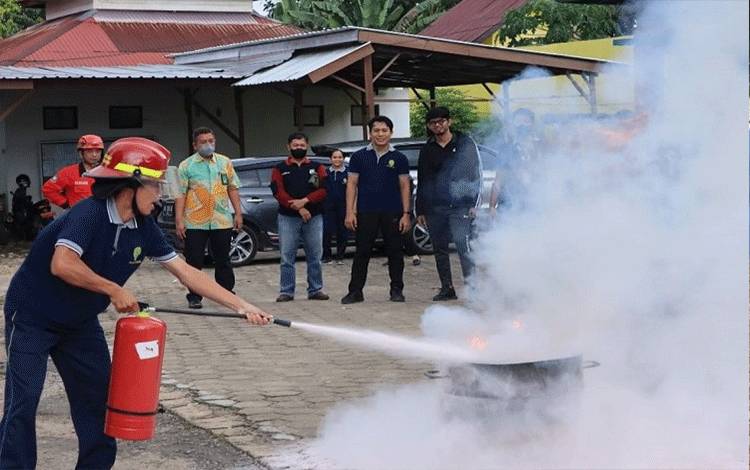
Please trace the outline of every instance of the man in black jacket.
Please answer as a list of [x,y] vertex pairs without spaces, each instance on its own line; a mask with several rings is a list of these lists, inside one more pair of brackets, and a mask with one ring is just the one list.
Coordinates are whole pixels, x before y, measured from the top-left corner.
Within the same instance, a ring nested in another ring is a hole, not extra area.
[[328,300],[329,296],[323,290],[323,283],[321,263],[323,231],[323,202],[326,197],[326,170],[322,164],[314,162],[307,158],[308,139],[305,134],[297,132],[288,136],[289,157],[272,169],[270,188],[278,202],[278,229],[281,259],[280,266],[280,294],[275,301],[285,302],[294,300],[296,282],[295,259],[301,241],[304,247],[307,266],[308,300]]
[[451,121],[449,109],[437,106],[429,111],[426,118],[428,128],[432,134],[420,152],[418,166],[416,207],[418,223],[428,228],[435,252],[436,265],[441,284],[441,290],[432,300],[437,301],[457,299],[453,285],[448,248],[450,241],[454,242],[458,251],[464,280],[472,273],[474,265],[469,255],[469,242],[472,224],[480,200],[482,177],[481,165],[476,144],[469,136],[450,130]]

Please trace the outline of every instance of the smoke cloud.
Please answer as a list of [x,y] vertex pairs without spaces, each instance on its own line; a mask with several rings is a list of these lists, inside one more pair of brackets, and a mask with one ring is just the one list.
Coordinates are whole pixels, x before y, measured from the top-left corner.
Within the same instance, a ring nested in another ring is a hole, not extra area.
[[551,410],[531,406],[520,413],[481,413],[453,402],[444,378],[382,391],[366,400],[346,404],[330,412],[321,430],[321,439],[307,451],[331,467],[374,469],[537,468],[748,468],[748,7],[747,1],[645,1],[634,46],[639,106],[634,115],[601,121],[583,120],[559,123],[548,138],[553,143],[544,155],[522,168],[528,184],[507,184],[507,205],[474,246],[479,271],[471,281],[467,308],[431,307],[422,318],[424,336],[448,340],[482,334],[487,340],[487,358],[497,363],[581,354],[585,360],[598,360],[602,366],[584,370],[581,394]]

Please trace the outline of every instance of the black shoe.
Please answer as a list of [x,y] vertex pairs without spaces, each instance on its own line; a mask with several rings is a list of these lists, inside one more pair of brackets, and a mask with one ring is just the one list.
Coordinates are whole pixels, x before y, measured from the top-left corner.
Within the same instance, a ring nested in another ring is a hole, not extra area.
[[390,301],[395,302],[405,302],[405,298],[401,290],[391,290],[390,295]]
[[433,297],[432,301],[441,301],[456,300],[457,296],[454,288],[441,288],[438,294]]
[[313,294],[308,295],[308,299],[311,300],[329,300],[330,297],[321,290]]
[[202,304],[201,300],[189,300],[188,303],[188,307],[191,309],[200,309],[202,308]]
[[336,261],[336,265],[344,265],[344,260],[342,259],[337,259]]
[[276,302],[284,302],[293,301],[294,299],[295,298],[291,295],[285,294],[281,294],[276,298]]
[[344,304],[351,304],[365,301],[362,292],[350,292],[345,296],[341,299],[341,303]]
[[322,264],[330,264],[334,261],[330,258],[324,258],[321,260]]

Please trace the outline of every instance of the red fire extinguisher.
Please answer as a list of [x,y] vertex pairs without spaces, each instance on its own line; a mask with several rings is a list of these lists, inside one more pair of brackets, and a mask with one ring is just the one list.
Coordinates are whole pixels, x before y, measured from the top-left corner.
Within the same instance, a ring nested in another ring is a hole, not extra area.
[[105,422],[105,434],[114,438],[130,440],[149,440],[154,435],[166,334],[166,324],[159,319],[151,317],[145,311],[136,315],[120,318],[116,325],[111,374]]

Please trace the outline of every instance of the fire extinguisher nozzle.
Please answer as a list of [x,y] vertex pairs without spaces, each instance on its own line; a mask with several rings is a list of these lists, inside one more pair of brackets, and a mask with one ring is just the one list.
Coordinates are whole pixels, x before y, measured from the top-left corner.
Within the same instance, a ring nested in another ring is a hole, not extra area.
[[277,318],[274,318],[273,321],[274,324],[287,327],[291,327],[291,321]]

